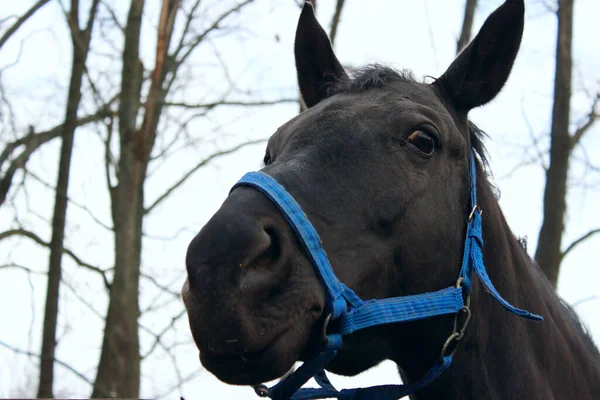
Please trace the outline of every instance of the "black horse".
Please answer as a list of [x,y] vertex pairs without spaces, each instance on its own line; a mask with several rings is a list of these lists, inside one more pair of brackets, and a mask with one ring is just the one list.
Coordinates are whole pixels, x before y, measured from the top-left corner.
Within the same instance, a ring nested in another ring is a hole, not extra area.
[[[308,5],[302,11],[296,35],[295,52],[299,85],[307,110],[283,125],[268,141],[263,172],[276,179],[293,195],[319,233],[337,277],[364,299],[379,299],[435,291],[454,284],[461,264],[469,206],[469,154],[476,151],[478,204],[483,211],[484,260],[495,287],[510,303],[544,316],[544,322],[532,322],[517,318],[499,305],[474,278],[471,296],[472,319],[457,350],[451,368],[413,396],[420,399],[600,399],[600,354],[572,310],[562,302],[510,230],[486,177],[486,163],[481,134],[467,119],[468,111],[493,99],[505,84],[520,46],[524,20],[524,0],[508,0],[489,17],[475,39],[464,49],[443,75],[430,84],[417,82],[410,73],[379,66],[364,67],[349,77],[334,54],[328,38]],[[277,207],[255,188],[237,187],[191,243],[187,255],[188,280],[182,290],[193,335],[203,365],[225,383],[253,385],[280,377],[319,344],[324,323],[326,302],[324,288],[300,242]],[[395,362],[405,383],[420,379],[437,359],[453,325],[453,316],[447,315],[365,329],[346,336],[343,347],[325,368],[341,375],[355,375],[389,358]]]

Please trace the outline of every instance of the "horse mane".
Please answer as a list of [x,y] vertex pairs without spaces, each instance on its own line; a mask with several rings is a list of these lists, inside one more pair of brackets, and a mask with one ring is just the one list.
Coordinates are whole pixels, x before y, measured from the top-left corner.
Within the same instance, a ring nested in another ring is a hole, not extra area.
[[[370,64],[350,71],[348,79],[334,81],[329,88],[328,92],[329,96],[341,93],[360,93],[370,90],[383,88],[395,82],[412,83],[419,83],[412,72],[407,69],[396,69],[382,64]],[[590,353],[599,353],[586,327],[571,306],[558,296],[535,261],[529,255],[523,246],[519,245],[522,255],[537,271],[546,282],[549,292],[555,294],[567,317],[576,331],[581,334],[585,345]],[[489,164],[489,156],[484,142],[489,136],[473,122],[469,120],[468,125],[470,144],[478,159],[486,176],[486,180],[494,196],[498,201],[500,192],[494,183]]]

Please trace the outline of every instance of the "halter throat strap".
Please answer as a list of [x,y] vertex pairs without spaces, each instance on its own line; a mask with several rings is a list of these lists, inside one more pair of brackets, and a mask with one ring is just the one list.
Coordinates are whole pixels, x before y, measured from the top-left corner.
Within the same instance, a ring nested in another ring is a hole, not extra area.
[[[470,202],[471,210],[468,221],[462,265],[455,285],[441,290],[414,295],[364,301],[337,278],[324,250],[320,237],[296,200],[273,178],[263,172],[251,172],[246,174],[233,186],[232,191],[241,186],[249,186],[258,190],[277,206],[305,249],[326,291],[326,309],[327,321],[340,319],[340,331],[328,334],[320,351],[285,379],[270,388],[260,385],[254,388],[258,395],[276,400],[295,400],[329,398],[365,400],[370,399],[396,399],[413,393],[432,382],[452,364],[453,353],[463,334],[470,317],[468,301],[472,285],[471,278],[473,268],[489,293],[507,310],[521,317],[534,320],[542,320],[541,316],[516,308],[501,297],[489,278],[484,264],[482,251],[483,245],[481,212],[477,204],[475,154],[471,151],[469,164],[470,178]],[[454,314],[456,323],[460,315],[465,315],[463,325],[452,332],[441,351],[440,357],[421,380],[411,385],[388,385],[363,388],[336,390],[325,376],[324,367],[335,355],[341,346],[344,336],[361,329],[377,325],[413,321],[446,314]],[[319,384],[321,389],[301,388],[312,376]]]

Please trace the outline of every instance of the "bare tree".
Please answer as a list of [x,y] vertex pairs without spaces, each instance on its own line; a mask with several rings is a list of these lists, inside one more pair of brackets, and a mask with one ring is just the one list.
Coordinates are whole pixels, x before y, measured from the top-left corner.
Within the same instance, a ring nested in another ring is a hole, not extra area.
[[565,255],[582,242],[600,232],[600,229],[592,230],[573,242],[563,252],[561,248],[565,225],[565,214],[567,206],[567,188],[568,172],[574,149],[598,118],[597,106],[600,100],[600,92],[596,95],[592,102],[589,113],[586,118],[572,134],[569,129],[571,114],[572,72],[572,48],[573,10],[574,0],[559,0],[556,13],[558,21],[556,48],[556,63],[553,106],[550,138],[549,165],[546,171],[546,183],[544,191],[543,208],[543,220],[539,235],[538,245],[535,254],[535,259],[554,287],[556,287],[561,263]]
[[80,28],[79,13],[79,0],[72,0],[68,18],[68,22],[71,34],[73,49],[73,56],[65,119],[63,126],[59,166],[56,188],[54,214],[52,224],[52,238],[50,244],[50,252],[43,328],[41,360],[38,391],[37,398],[53,397],[53,389],[54,365],[60,284],[62,269],[62,258],[67,208],[67,196],[74,137],[77,126],[77,114],[82,95],[81,90],[88,52],[99,0],[94,0],[90,8],[87,24],[84,29]]
[[[114,227],[115,251],[114,278],[112,284],[101,356],[92,397],[109,396],[137,397],[140,383],[140,360],[138,326],[140,268],[144,219],[154,207],[184,183],[193,173],[213,159],[256,141],[246,142],[231,149],[214,153],[187,173],[147,208],[144,208],[144,186],[153,149],[157,139],[159,121],[165,107],[185,107],[204,108],[205,112],[219,106],[231,105],[235,106],[258,105],[262,103],[229,102],[225,100],[211,104],[195,105],[167,102],[167,98],[180,69],[193,51],[208,38],[211,33],[218,30],[227,18],[255,0],[245,0],[237,3],[217,17],[204,31],[195,34],[190,28],[199,8],[200,1],[196,1],[186,13],[186,19],[183,23],[184,31],[179,41],[174,45],[172,36],[175,20],[179,7],[179,1],[163,0],[158,29],[155,65],[151,75],[148,92],[142,97],[141,88],[142,67],[139,61],[139,47],[141,20],[144,6],[144,0],[134,0],[131,4],[127,24],[124,29],[125,38],[119,114],[119,135],[120,149],[117,171],[117,184],[112,186],[109,180]],[[143,105],[143,118],[139,128],[136,119],[139,104]],[[278,102],[292,100],[282,99]],[[173,44],[174,50],[169,52]]]
[[137,323],[139,313],[138,298],[141,251],[141,235],[143,212],[143,185],[148,159],[159,114],[156,115],[157,100],[164,78],[163,72],[166,53],[169,46],[177,5],[164,0],[160,18],[156,59],[156,68],[153,74],[147,110],[141,130],[136,128],[136,119],[140,98],[142,67],[139,61],[139,46],[144,0],[132,0],[130,8],[125,33],[119,114],[119,129],[121,148],[118,172],[118,184],[110,189],[115,235],[115,272],[111,290],[101,355],[92,397],[138,397],[140,381],[140,358],[138,328]]
[[[263,143],[266,139],[228,137],[224,140],[210,131],[197,133],[190,125],[196,120],[207,121],[224,108],[258,107],[297,102],[296,97],[260,99],[248,89],[238,90],[236,79],[228,75],[226,62],[213,44],[223,36],[243,34],[235,16],[255,0],[230,0],[216,11],[208,9],[201,0],[187,1],[163,0],[157,30],[154,64],[150,71],[144,69],[140,47],[142,26],[145,16],[145,0],[131,0],[126,23],[119,21],[120,10],[112,10],[119,2],[92,1],[87,26],[79,29],[77,0],[71,0],[71,12],[67,12],[75,54],[67,99],[67,112],[61,123],[42,131],[33,126],[25,129],[17,123],[0,128],[11,133],[3,138],[4,147],[0,153],[0,204],[5,212],[18,201],[28,201],[27,187],[39,185],[56,197],[52,239],[48,239],[38,225],[22,224],[16,215],[11,227],[0,232],[0,242],[16,243],[19,247],[40,246],[51,251],[51,268],[48,281],[54,286],[48,290],[47,314],[54,320],[44,324],[46,332],[56,332],[59,286],[62,295],[65,291],[105,324],[101,352],[95,380],[61,358],[61,349],[55,355],[56,336],[48,335],[41,354],[6,343],[0,345],[17,353],[40,359],[45,366],[65,368],[91,386],[93,397],[139,397],[141,362],[158,349],[166,353],[177,370],[175,356],[168,354],[182,343],[167,343],[168,337],[184,315],[177,288],[144,270],[141,261],[145,240],[152,240],[143,229],[146,220],[198,171],[220,158],[247,146]],[[104,144],[102,148],[112,223],[103,221],[74,196],[72,187],[67,194],[70,151],[94,152],[98,147],[72,148],[74,134],[86,141],[96,139],[95,134]],[[83,211],[114,240],[114,254],[108,265],[98,266],[83,260],[84,249],[73,245],[73,235],[63,229],[71,225],[72,208]],[[220,62],[224,77],[217,90],[208,87],[205,94],[192,98],[178,94],[194,78],[190,73],[199,69],[197,59],[191,64],[195,50],[202,46],[216,50],[211,67]],[[161,165],[179,151],[191,148],[202,149],[201,155],[188,170],[164,184],[164,191],[146,200],[145,189],[156,165]],[[68,279],[73,268],[81,268],[94,273],[107,291],[108,309],[105,315]],[[57,138],[64,138],[57,185],[45,181],[33,167],[41,149]],[[140,314],[148,315],[173,302],[178,307],[162,329],[140,323]],[[52,396],[52,369],[46,369],[41,375],[40,396]],[[8,255],[0,269],[18,269],[30,274],[43,273],[30,266],[12,261]],[[151,300],[148,305],[140,302],[140,286],[149,285],[159,293],[152,300],[146,290],[142,299]],[[140,355],[140,335],[150,336],[153,344]],[[177,388],[199,373],[183,374],[177,371]],[[120,76],[102,69],[120,65]],[[36,215],[37,222],[52,224],[46,216]],[[95,62],[99,57],[110,57],[110,65]],[[60,264],[61,254],[67,255],[62,260],[62,271],[52,267]],[[96,20],[92,37],[92,24]]]

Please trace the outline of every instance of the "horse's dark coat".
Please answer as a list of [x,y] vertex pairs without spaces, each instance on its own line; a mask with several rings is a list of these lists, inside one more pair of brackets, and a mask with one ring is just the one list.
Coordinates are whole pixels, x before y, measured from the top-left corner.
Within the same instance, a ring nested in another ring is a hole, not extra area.
[[[497,289],[510,303],[545,317],[541,324],[523,320],[506,311],[489,296],[474,277],[471,305],[473,317],[456,354],[453,366],[440,378],[413,397],[421,399],[600,399],[600,355],[575,314],[561,301],[509,229],[483,169],[486,162],[482,132],[467,120],[468,111],[491,100],[504,85],[518,51],[523,27],[523,0],[507,0],[486,22],[477,36],[441,77],[431,84],[418,83],[411,74],[380,66],[368,67],[348,77],[333,53],[329,41],[310,8],[305,6],[300,19],[295,47],[299,85],[308,110],[283,125],[269,140],[264,171],[278,180],[296,198],[319,233],[337,276],[363,298],[383,298],[434,291],[453,284],[460,270],[469,199],[468,154],[473,147],[478,155],[478,202],[483,211],[484,262]],[[255,384],[281,376],[313,347],[323,322],[324,291],[314,269],[280,212],[261,193],[247,187],[234,190],[190,245],[186,259],[188,278],[183,290],[191,328],[203,365],[226,383]],[[339,374],[354,375],[388,358],[396,362],[405,381],[415,381],[433,364],[452,328],[452,315],[414,322],[371,328],[346,336],[343,348],[326,368]],[[430,156],[419,147],[434,140],[435,146]],[[423,135],[424,143],[409,139]]]

